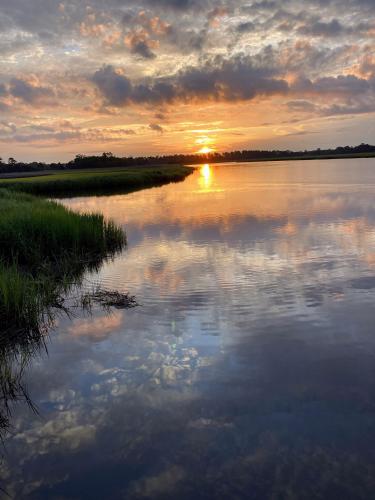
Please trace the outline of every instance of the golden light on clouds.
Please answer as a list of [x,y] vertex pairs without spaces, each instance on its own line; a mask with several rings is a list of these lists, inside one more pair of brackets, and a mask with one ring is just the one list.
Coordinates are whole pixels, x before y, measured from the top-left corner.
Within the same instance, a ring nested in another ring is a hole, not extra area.
[[195,142],[198,145],[206,145],[206,146],[214,143],[214,139],[207,136],[201,136],[196,139]]

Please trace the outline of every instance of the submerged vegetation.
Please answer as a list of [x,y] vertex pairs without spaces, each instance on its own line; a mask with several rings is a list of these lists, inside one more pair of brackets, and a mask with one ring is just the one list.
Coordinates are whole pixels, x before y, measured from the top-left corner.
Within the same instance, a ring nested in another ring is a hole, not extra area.
[[122,293],[116,290],[107,290],[97,287],[94,291],[83,295],[81,299],[81,303],[84,309],[85,308],[91,309],[93,304],[98,304],[104,308],[104,309],[108,310],[112,307],[119,309],[132,308],[138,306],[136,298],[128,293]]
[[178,165],[177,166],[122,168],[81,170],[50,173],[51,174],[41,176],[23,177],[8,179],[0,179],[0,185],[15,190],[38,195],[49,195],[92,194],[111,193],[116,192],[123,193],[151,186],[156,186],[172,182],[181,181],[192,172],[191,168]]

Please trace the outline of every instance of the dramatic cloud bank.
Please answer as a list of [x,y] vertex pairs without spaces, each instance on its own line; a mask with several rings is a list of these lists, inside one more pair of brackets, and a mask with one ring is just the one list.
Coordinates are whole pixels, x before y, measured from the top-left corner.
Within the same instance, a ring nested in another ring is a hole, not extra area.
[[17,155],[21,159],[55,159],[66,158],[78,152],[98,152],[111,148],[115,153],[132,154],[196,151],[205,144],[220,150],[257,147],[297,147],[332,146],[345,143],[373,142],[375,103],[375,28],[373,0],[286,1],[266,0],[243,2],[236,0],[121,0],[93,1],[63,0],[0,0],[0,140],[2,156]]

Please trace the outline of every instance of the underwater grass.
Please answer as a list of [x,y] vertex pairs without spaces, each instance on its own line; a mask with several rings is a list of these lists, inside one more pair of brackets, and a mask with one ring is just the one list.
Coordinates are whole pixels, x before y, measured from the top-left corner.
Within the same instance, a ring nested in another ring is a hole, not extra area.
[[189,167],[176,165],[168,166],[128,168],[108,170],[104,169],[98,169],[74,171],[70,170],[66,172],[37,177],[22,177],[15,179],[0,179],[0,186],[27,193],[39,195],[45,195],[84,194],[90,194],[114,192],[126,192],[150,186],[156,186],[168,183],[181,181],[191,173],[193,169]]

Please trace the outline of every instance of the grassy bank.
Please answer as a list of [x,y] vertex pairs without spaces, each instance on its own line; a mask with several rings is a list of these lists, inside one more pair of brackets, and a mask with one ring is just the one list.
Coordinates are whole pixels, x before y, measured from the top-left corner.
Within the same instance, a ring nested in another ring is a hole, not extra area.
[[136,167],[132,167],[108,169],[98,169],[58,172],[52,173],[48,175],[28,177],[20,177],[16,179],[0,179],[0,187],[5,187],[32,194],[50,196],[85,194],[117,193],[134,191],[145,187],[156,186],[172,182],[177,182],[182,180],[192,172],[192,168],[176,165],[178,166]]
[[43,317],[47,306],[56,303],[60,287],[89,266],[96,266],[103,258],[121,248],[125,242],[125,237],[122,231],[111,222],[106,222],[101,214],[77,214],[57,203],[40,199],[26,194],[0,189],[0,305],[1,337],[23,333],[39,332],[39,325],[43,324]]

